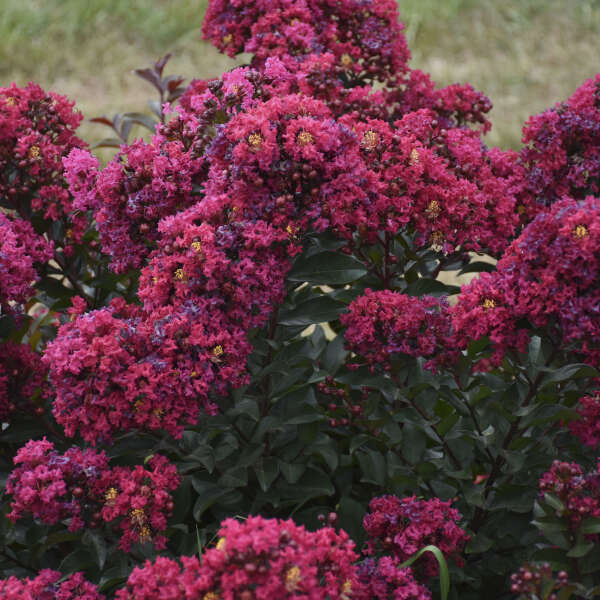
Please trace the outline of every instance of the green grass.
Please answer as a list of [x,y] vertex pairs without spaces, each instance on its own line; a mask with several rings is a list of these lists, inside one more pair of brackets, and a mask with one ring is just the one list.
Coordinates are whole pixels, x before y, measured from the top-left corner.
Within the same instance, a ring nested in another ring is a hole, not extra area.
[[[206,2],[195,0],[1,0],[0,23],[0,84],[5,85],[14,80],[21,85],[30,80],[67,95],[76,101],[87,117],[142,109],[153,91],[130,72],[135,68],[146,65],[170,50],[174,56],[168,68],[189,78],[214,76],[236,64],[201,41],[200,28]],[[487,141],[491,145],[518,147],[522,125],[527,117],[567,97],[586,78],[600,71],[597,55],[600,26],[600,1],[594,0],[399,0],[400,9],[406,24],[406,35],[413,54],[412,65],[428,72],[441,84],[468,81],[489,95],[495,106],[492,115],[494,128]],[[89,140],[96,140],[104,134],[98,125],[85,124],[81,134]]]

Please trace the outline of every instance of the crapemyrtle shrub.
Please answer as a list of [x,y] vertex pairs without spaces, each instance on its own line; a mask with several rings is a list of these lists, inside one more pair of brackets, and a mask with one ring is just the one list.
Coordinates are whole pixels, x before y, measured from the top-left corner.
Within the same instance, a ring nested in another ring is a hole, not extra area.
[[[0,503],[0,561],[2,593],[43,598],[178,598],[212,600],[288,597],[349,600],[445,598],[448,574],[451,600],[529,596],[591,597],[598,580],[598,395],[600,333],[599,208],[594,176],[597,78],[586,82],[566,103],[528,121],[520,151],[486,147],[490,101],[467,83],[438,88],[426,73],[412,69],[395,2],[309,0],[266,2],[210,0],[203,35],[231,56],[249,52],[247,63],[211,80],[193,80],[183,93],[182,77],[164,74],[167,56],[137,73],[160,93],[150,107],[158,120],[137,112],[97,119],[120,137],[117,155],[103,163],[75,134],[81,118],[67,99],[32,85],[0,90]],[[128,139],[138,124],[150,130],[148,139]],[[473,279],[461,289],[451,281],[468,273]]]

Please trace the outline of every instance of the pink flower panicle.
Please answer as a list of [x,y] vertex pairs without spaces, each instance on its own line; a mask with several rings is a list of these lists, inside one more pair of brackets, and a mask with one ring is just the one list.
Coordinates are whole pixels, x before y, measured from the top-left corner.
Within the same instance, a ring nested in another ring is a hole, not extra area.
[[152,456],[147,466],[110,468],[105,453],[90,449],[82,450],[75,446],[61,455],[46,438],[40,441],[30,441],[18,451],[14,459],[16,467],[9,477],[5,491],[12,495],[11,510],[8,516],[13,522],[28,514],[46,524],[55,524],[61,520],[70,519],[69,529],[73,532],[86,526],[98,527],[103,523],[120,524],[122,534],[119,545],[127,553],[132,544],[138,542],[152,542],[157,549],[163,549],[167,540],[162,533],[166,529],[167,519],[173,511],[172,491],[176,489],[180,480],[175,466],[159,455]]
[[105,596],[99,593],[97,587],[85,579],[82,573],[76,573],[59,583],[63,575],[59,572],[44,568],[34,579],[27,578],[22,580],[12,576],[6,579],[0,579],[0,599],[5,600],[104,600]]
[[[464,563],[462,552],[469,537],[458,524],[461,517],[457,510],[451,507],[451,501],[444,502],[436,498],[429,500],[420,500],[414,496],[401,499],[394,496],[384,496],[370,500],[369,511],[362,522],[367,535],[366,553],[370,555],[383,552],[397,558],[402,562],[406,560],[426,545],[436,545],[447,558],[451,558],[461,567]],[[439,570],[437,562],[432,556],[424,555],[415,568],[426,577],[436,577]]]
[[400,568],[401,560],[384,555],[381,559],[367,558],[358,567],[358,584],[356,592],[350,597],[354,600],[431,600],[431,593],[427,588],[416,581],[410,568]]
[[33,413],[34,409],[33,399],[39,391],[39,397],[44,398],[48,392],[46,381],[47,369],[40,366],[40,356],[26,345],[7,341],[0,344],[0,423],[8,422],[13,414],[18,412],[22,414]]
[[74,447],[66,451],[64,455],[55,450],[53,444],[45,439],[38,441],[32,440],[19,450],[13,460],[16,467],[8,478],[6,492],[12,495],[11,510],[8,517],[14,522],[27,513],[47,524],[55,524],[62,519],[72,519],[68,529],[74,531],[83,528],[85,514],[89,501],[94,502],[92,490],[94,484],[108,467],[108,462],[104,453],[98,453],[90,449],[84,450]]
[[527,170],[527,186],[534,199],[537,210],[543,210],[566,196],[581,200],[590,194],[597,196],[600,192],[600,180],[598,176],[600,161],[600,74],[583,83],[567,101],[530,118],[524,127],[522,140],[525,145],[521,152],[521,159]]
[[174,508],[171,492],[177,488],[180,482],[176,467],[163,456],[155,455],[150,460],[147,467],[139,465],[132,469],[127,467],[117,467],[105,472],[95,487],[96,492],[104,501],[101,511],[101,519],[108,523],[120,519],[120,527],[123,532],[118,546],[127,553],[134,543],[151,541],[157,550],[165,549],[167,539],[162,533],[166,528],[168,519]]
[[600,390],[593,394],[580,398],[576,410],[580,418],[569,423],[569,428],[574,435],[586,446],[595,447],[600,443]]
[[66,244],[81,242],[81,237],[87,226],[87,217],[74,211],[72,199],[66,191],[63,176],[62,160],[72,149],[85,147],[85,143],[74,134],[83,117],[80,113],[73,110],[74,104],[63,96],[42,90],[37,84],[30,83],[23,89],[14,84],[0,89],[0,195],[8,199],[10,207],[22,215],[29,215],[31,210],[48,220],[64,220],[65,228],[70,232]]
[[0,312],[12,312],[16,310],[14,303],[23,304],[35,294],[32,284],[40,279],[36,270],[36,263],[44,263],[52,257],[52,244],[43,237],[35,232],[29,222],[0,211]]
[[497,271],[490,274],[484,273],[463,289],[456,306],[451,311],[458,347],[466,347],[468,341],[488,335],[493,343],[492,361],[498,365],[509,348],[524,351],[529,340],[530,328],[521,323],[525,319],[533,328],[551,327],[554,335],[562,336],[562,344],[570,346],[592,365],[600,363],[600,349],[596,341],[600,339],[600,320],[597,315],[600,303],[600,200],[592,196],[580,201],[567,199],[557,203],[547,212],[540,213],[511,245],[497,265]]
[[345,0],[339,3],[328,0],[315,0],[264,2],[210,0],[203,26],[204,37],[212,42],[218,49],[232,57],[241,52],[254,53],[253,66],[261,67],[269,57],[277,57],[285,61],[287,65],[302,63],[310,53],[331,53],[351,81],[386,81],[406,71],[410,55],[403,33],[403,25],[399,23],[396,3],[391,0],[372,2],[365,0]]
[[440,363],[451,362],[454,355],[450,346],[451,335],[447,301],[429,296],[413,297],[401,293],[388,290],[374,291],[367,289],[364,294],[350,304],[348,312],[341,317],[342,324],[346,326],[345,336],[348,348],[367,361],[372,370],[378,365],[389,366],[391,359],[402,355],[427,358],[427,367],[433,368]]
[[217,546],[204,551],[201,563],[195,558],[182,557],[183,569],[172,560],[160,558],[154,563],[147,562],[144,567],[134,569],[125,588],[117,592],[117,600],[148,600],[168,592],[172,598],[183,599],[258,599],[303,597],[317,600],[325,597],[340,600],[354,598],[350,591],[357,589],[356,570],[352,563],[357,557],[353,549],[353,543],[345,532],[326,527],[311,533],[293,522],[250,516],[243,523],[229,518],[222,523]]
[[564,513],[560,516],[566,519],[570,531],[575,532],[579,527],[584,519],[588,517],[600,517],[600,471],[588,474],[584,474],[581,466],[576,463],[568,463],[554,460],[551,469],[542,476],[539,483],[540,493],[540,500],[544,500],[546,494],[552,494],[558,498],[564,506]]

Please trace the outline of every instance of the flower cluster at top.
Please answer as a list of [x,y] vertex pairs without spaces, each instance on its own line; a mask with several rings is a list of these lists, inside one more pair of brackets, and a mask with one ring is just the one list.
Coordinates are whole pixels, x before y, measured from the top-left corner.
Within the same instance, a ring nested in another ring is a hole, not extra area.
[[38,395],[43,399],[47,392],[46,373],[45,369],[40,368],[40,356],[31,350],[27,345],[7,341],[0,344],[0,423],[9,422],[12,415],[17,412],[24,414],[32,414],[37,410],[34,405],[34,396]]
[[36,263],[44,263],[52,258],[52,244],[40,235],[36,234],[29,222],[0,211],[0,314],[15,312],[15,304],[23,304],[35,293],[31,285],[40,278],[35,268]]
[[391,367],[390,359],[403,355],[415,357],[424,357],[429,359],[427,366],[434,368],[438,358],[452,360],[450,321],[448,315],[448,304],[445,298],[441,300],[430,296],[414,297],[388,290],[374,291],[367,289],[364,294],[350,304],[348,312],[341,317],[342,324],[346,326],[345,337],[348,348],[367,361],[372,370],[378,365],[382,365],[388,371]]
[[203,26],[204,36],[220,50],[232,56],[242,52],[254,53],[253,64],[262,65],[267,58],[275,56],[285,59],[286,65],[295,68],[313,54],[330,54],[348,77],[357,82],[378,80],[382,82],[407,69],[406,64],[410,56],[398,17],[397,4],[392,0],[373,2],[366,0],[345,0],[339,3],[328,0],[281,0],[265,2],[217,0],[210,2]]
[[566,196],[581,200],[588,195],[598,195],[600,191],[600,179],[598,175],[600,166],[600,74],[583,83],[567,101],[529,119],[523,130],[523,143],[527,145],[520,151],[520,158],[526,168],[525,193],[531,197],[535,203],[541,206],[548,206]]
[[12,576],[5,579],[0,579],[0,599],[5,600],[104,600],[105,596],[99,593],[96,586],[86,580],[81,573],[71,575],[63,581],[59,581],[63,578],[61,573],[48,569],[43,569],[35,578],[22,580]]
[[553,205],[550,211],[540,213],[511,245],[498,263],[496,272],[485,273],[464,288],[457,304],[451,311],[453,326],[459,347],[465,348],[471,340],[489,336],[493,346],[492,363],[499,364],[508,350],[524,351],[530,338],[531,328],[546,327],[551,340],[558,346],[571,347],[592,365],[600,364],[600,320],[597,315],[600,301],[600,200],[590,196],[582,200],[565,199]]
[[[367,535],[366,553],[371,555],[376,554],[389,554],[403,562],[426,545],[436,545],[447,558],[452,558],[460,566],[464,563],[461,554],[469,538],[465,531],[457,524],[461,517],[457,510],[451,507],[451,501],[444,502],[436,498],[429,500],[418,499],[414,496],[400,499],[394,496],[381,496],[370,501],[368,514],[364,517],[363,525]],[[419,571],[425,577],[437,576],[439,569],[438,564],[433,556],[425,555],[419,565]]]
[[46,92],[32,82],[22,89],[13,83],[10,87],[0,88],[0,194],[7,208],[16,211],[19,216],[28,220],[35,215],[53,222],[60,220],[68,234],[64,242],[65,252],[70,253],[72,242],[79,243],[88,223],[86,215],[75,210],[63,178],[62,160],[72,149],[85,147],[85,143],[76,136],[75,131],[84,117],[73,109],[74,104],[61,95]]
[[121,526],[122,535],[118,546],[127,552],[133,543],[152,541],[157,549],[163,548],[167,539],[161,534],[166,528],[166,521],[173,509],[171,493],[180,484],[176,468],[160,455],[153,456],[146,467],[109,467],[108,460],[104,452],[99,453],[91,449],[82,450],[74,446],[61,455],[45,438],[39,441],[30,441],[18,451],[13,460],[16,467],[9,477],[6,487],[6,493],[12,495],[10,518],[14,522],[28,514],[46,524],[55,524],[63,520],[69,520],[69,530],[76,531],[86,526],[99,527],[103,522]]
[[575,463],[568,463],[554,460],[550,470],[543,475],[539,482],[541,502],[545,500],[547,494],[553,495],[562,503],[563,507],[557,515],[566,520],[569,531],[576,532],[584,519],[588,517],[600,517],[600,462],[598,471],[588,474],[584,474],[581,466]]

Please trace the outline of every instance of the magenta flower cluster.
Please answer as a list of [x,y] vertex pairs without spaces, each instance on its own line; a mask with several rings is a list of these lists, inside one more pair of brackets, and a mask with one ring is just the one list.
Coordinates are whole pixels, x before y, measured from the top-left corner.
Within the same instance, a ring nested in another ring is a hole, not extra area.
[[81,573],[76,573],[61,581],[63,577],[61,573],[50,569],[45,569],[32,579],[19,579],[13,576],[0,580],[0,599],[5,600],[105,600],[105,596],[99,593],[97,587],[85,579]]
[[33,213],[51,221],[61,220],[68,233],[65,252],[73,242],[80,242],[88,223],[86,215],[74,210],[73,201],[66,188],[62,172],[62,160],[72,149],[85,147],[85,143],[76,136],[75,132],[83,117],[79,112],[74,111],[74,103],[59,94],[47,93],[34,83],[30,83],[23,89],[13,83],[10,87],[0,88],[0,195],[8,201],[9,208],[15,211],[24,219],[30,219]]
[[356,597],[351,591],[356,587],[355,561],[357,556],[353,549],[354,544],[345,533],[326,526],[312,533],[290,520],[285,521],[250,516],[244,522],[229,518],[222,523],[217,544],[203,552],[201,562],[195,558],[181,557],[182,567],[170,559],[160,558],[153,563],[147,562],[145,566],[134,569],[125,587],[117,593],[116,600],[153,600],[159,597],[167,597],[179,600],[197,598],[205,600],[267,600],[273,598],[302,598],[316,600],[327,598],[342,600]]
[[171,492],[177,488],[180,480],[175,467],[160,455],[153,456],[146,467],[111,467],[104,452],[74,447],[61,454],[45,438],[40,441],[30,441],[18,451],[14,458],[15,467],[8,480],[5,491],[12,496],[10,518],[14,522],[28,514],[46,524],[55,524],[63,520],[69,520],[69,530],[76,531],[86,526],[99,527],[103,522],[120,526],[122,533],[119,546],[127,552],[133,543],[152,541],[158,550],[164,547],[166,539],[162,533],[166,528],[167,519],[173,509]]
[[47,371],[40,367],[40,356],[31,350],[27,345],[6,341],[0,345],[0,422],[5,423],[10,422],[12,415],[17,412],[33,414],[36,410],[43,409],[41,403],[49,392],[46,380]]
[[585,474],[580,464],[563,462],[554,460],[550,470],[543,475],[539,483],[540,499],[545,500],[547,494],[551,494],[561,502],[564,508],[560,516],[566,523],[570,532],[576,532],[580,527],[583,520],[588,517],[600,517],[600,471]]
[[[451,507],[451,501],[444,502],[436,498],[427,501],[413,496],[400,499],[394,496],[381,496],[370,501],[368,514],[364,517],[363,525],[367,535],[366,553],[370,555],[385,553],[404,562],[426,545],[436,545],[447,558],[452,558],[459,566],[464,563],[461,554],[470,536],[458,525],[461,517],[458,511]],[[429,555],[424,555],[419,564],[420,571],[424,577],[432,577],[438,575],[439,569],[436,559]]]
[[415,297],[388,290],[375,292],[367,289],[364,294],[350,304],[348,312],[342,316],[341,321],[346,326],[345,337],[348,348],[367,361],[373,371],[377,365],[381,365],[388,371],[391,367],[391,360],[402,356],[423,357],[429,359],[427,365],[432,369],[439,360],[451,361],[453,354],[451,347],[452,340],[447,300],[429,296]]
[[36,269],[36,263],[45,263],[52,258],[52,243],[47,241],[44,237],[36,234],[29,222],[0,211],[0,314],[16,312],[16,305],[23,305],[34,293],[32,284],[39,279]]
[[598,174],[600,163],[600,74],[584,82],[566,102],[559,103],[553,108],[530,118],[523,129],[523,143],[526,144],[520,154],[520,158],[526,169],[524,197],[541,207],[548,206],[566,197],[582,199],[591,194],[598,195],[600,191],[600,181]]
[[489,336],[493,346],[492,362],[499,364],[508,350],[524,351],[530,338],[531,327],[548,329],[550,337],[557,344],[572,347],[586,362],[599,365],[600,357],[600,320],[598,314],[600,299],[600,200],[590,196],[581,200],[566,199],[553,205],[550,211],[540,213],[511,245],[498,263],[497,270],[490,274],[485,273],[464,288],[457,304],[451,312],[458,345],[463,348],[473,339]]

